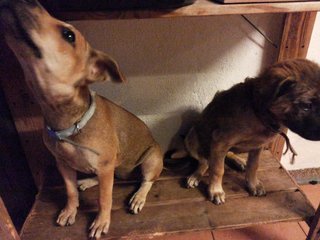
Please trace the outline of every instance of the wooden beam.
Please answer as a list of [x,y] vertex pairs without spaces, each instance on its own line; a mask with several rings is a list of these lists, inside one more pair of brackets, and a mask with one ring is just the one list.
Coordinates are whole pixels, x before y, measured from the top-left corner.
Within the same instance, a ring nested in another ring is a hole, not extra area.
[[[194,4],[187,6],[174,9],[146,9],[124,10],[119,10],[115,11],[110,10],[109,1],[94,0],[88,1],[81,1],[81,5],[77,0],[69,1],[56,1],[42,0],[43,4],[54,13],[55,16],[61,19],[70,21],[73,20],[90,20],[119,19],[134,19],[157,18],[172,18],[177,17],[200,16],[232,15],[245,14],[272,13],[279,13],[316,11],[320,10],[320,1],[315,0],[311,1],[287,2],[281,0],[281,2],[269,2],[265,1],[262,3],[257,0],[253,3],[220,4],[211,0],[197,0]],[[68,2],[68,4],[64,4],[63,2]],[[89,8],[92,11],[88,11]],[[71,2],[75,4],[70,4]]]
[[19,134],[20,141],[34,179],[36,186],[40,189],[43,179],[43,175],[44,169],[48,162],[52,157],[44,145],[42,138],[43,119],[42,118],[39,107],[31,96],[24,80],[24,75],[19,63],[2,38],[0,41],[0,62],[6,64],[0,64],[0,85],[4,90],[4,94],[12,116],[14,120],[15,126]]
[[307,238],[307,240],[319,240],[320,238],[320,220],[319,222],[320,216],[320,204],[319,206],[311,223],[312,224],[309,224],[310,227],[309,232]]
[[[297,13],[290,13],[286,14],[283,31],[282,39],[278,56],[278,61],[295,58],[305,58],[307,54],[308,49],[314,24],[317,12],[299,12]],[[275,157],[280,160],[281,158],[285,142],[283,138],[279,136],[273,143],[271,147],[271,150]]]
[[294,58],[304,58],[306,57],[310,41],[315,20],[317,12],[301,12],[297,13],[290,13],[286,15],[280,49],[278,57],[278,61]]
[[3,201],[2,200],[1,196],[0,198],[0,239],[7,240],[20,240],[20,238],[16,230],[8,213]]

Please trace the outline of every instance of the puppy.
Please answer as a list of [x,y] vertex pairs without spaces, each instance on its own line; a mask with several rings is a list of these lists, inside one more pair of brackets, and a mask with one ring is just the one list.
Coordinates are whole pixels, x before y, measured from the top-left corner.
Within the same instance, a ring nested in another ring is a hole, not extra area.
[[187,179],[187,187],[196,187],[204,174],[209,168],[209,180],[208,193],[210,200],[217,204],[225,203],[225,193],[222,186],[222,180],[224,172],[224,162],[226,155],[233,157],[235,153],[248,152],[246,175],[247,188],[252,195],[257,196],[265,195],[264,187],[257,177],[257,173],[259,158],[263,147],[270,143],[278,133],[284,135],[282,131],[286,127],[303,137],[310,140],[320,140],[320,69],[318,65],[308,60],[296,59],[278,63],[270,67],[255,78],[248,78],[242,83],[237,84],[228,90],[216,94],[210,104],[204,109],[199,118],[187,135],[184,142],[185,150],[176,152],[173,157],[177,158],[188,154],[199,161],[198,169]]
[[131,113],[89,90],[88,85],[94,82],[108,80],[121,83],[124,79],[115,61],[105,54],[90,47],[82,35],[73,26],[52,17],[41,6],[36,0],[0,0],[0,18],[6,37],[7,42],[19,60],[24,70],[27,83],[40,106],[44,118],[45,126],[43,136],[45,144],[55,157],[58,168],[64,180],[67,193],[67,202],[64,208],[58,216],[57,223],[62,226],[74,224],[79,203],[77,186],[76,171],[96,174],[99,182],[99,211],[90,228],[90,237],[100,238],[102,233],[107,233],[109,227],[112,202],[112,194],[114,175],[127,179],[137,166],[141,167],[142,182],[140,187],[130,200],[130,209],[137,214],[145,204],[147,194],[153,183],[159,176],[162,170],[163,162],[161,150],[145,124]]

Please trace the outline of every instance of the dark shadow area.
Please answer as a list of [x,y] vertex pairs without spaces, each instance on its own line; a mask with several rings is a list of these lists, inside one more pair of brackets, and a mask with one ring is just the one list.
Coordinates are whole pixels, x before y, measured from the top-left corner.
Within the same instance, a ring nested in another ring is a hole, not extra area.
[[6,104],[2,90],[0,90],[0,124],[1,128],[0,143],[0,194],[18,231],[20,230],[25,219],[31,208],[35,198],[36,190],[30,170],[25,157],[14,125],[7,104]]

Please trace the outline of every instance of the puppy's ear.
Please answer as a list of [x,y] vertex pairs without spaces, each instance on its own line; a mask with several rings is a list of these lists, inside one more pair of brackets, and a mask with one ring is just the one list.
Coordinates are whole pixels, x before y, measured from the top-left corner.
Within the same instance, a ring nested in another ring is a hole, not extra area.
[[125,81],[125,79],[121,72],[120,72],[118,64],[110,57],[106,54],[102,52],[96,50],[92,50],[90,54],[89,61],[89,70],[88,74],[87,79],[90,82],[103,81],[107,80],[120,83]]
[[274,99],[275,99],[288,93],[294,88],[297,82],[296,81],[294,78],[295,77],[287,77],[287,78],[281,81],[280,82],[277,87],[274,93]]

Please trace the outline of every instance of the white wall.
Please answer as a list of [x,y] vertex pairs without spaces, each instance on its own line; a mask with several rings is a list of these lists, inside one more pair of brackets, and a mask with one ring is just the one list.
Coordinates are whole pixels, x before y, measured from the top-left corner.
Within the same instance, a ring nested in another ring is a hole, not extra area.
[[[92,46],[108,53],[116,59],[128,80],[128,84],[118,85],[110,83],[103,83],[93,87],[96,91],[131,111],[145,121],[165,151],[172,137],[179,128],[186,112],[191,109],[202,110],[211,100],[216,91],[226,89],[239,82],[243,81],[245,77],[257,75],[261,69],[275,61],[277,56],[277,50],[272,46],[240,16],[195,17],[166,19],[85,21],[71,23],[84,34]],[[247,16],[272,39],[277,43],[280,42],[283,14],[264,14]]]
[[[100,49],[108,53],[116,59],[128,80],[128,84],[118,85],[110,83],[104,83],[94,86],[95,90],[131,111],[145,121],[165,151],[172,137],[180,126],[184,113],[191,109],[202,110],[211,100],[216,91],[226,89],[248,76],[255,76],[261,69],[274,61],[277,55],[277,50],[272,46],[246,22],[241,17],[237,16],[197,17],[192,17],[165,19],[89,21],[72,22],[85,36],[93,47]],[[272,15],[249,15],[248,17],[272,39],[278,43],[280,38],[283,15]]]
[[[316,142],[308,141],[289,131],[288,136],[293,146],[298,154],[294,165],[290,165],[290,152],[282,158],[282,162],[285,167],[290,170],[308,168],[316,168],[320,167],[320,142]],[[312,35],[308,53],[307,58],[316,62],[320,65],[320,16],[318,12],[314,28]]]

